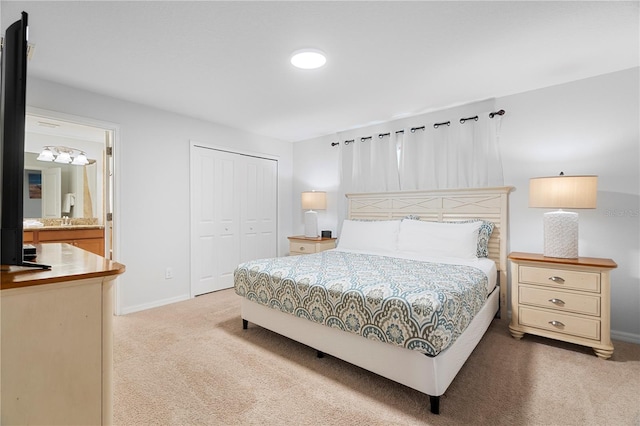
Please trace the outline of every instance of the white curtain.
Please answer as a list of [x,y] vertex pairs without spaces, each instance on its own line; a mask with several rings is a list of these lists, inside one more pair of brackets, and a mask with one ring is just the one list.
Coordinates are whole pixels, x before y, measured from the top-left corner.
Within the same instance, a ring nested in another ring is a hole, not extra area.
[[478,114],[478,120],[468,120],[461,124],[458,118],[452,117],[449,125],[442,124],[435,128],[432,123],[420,128],[393,129],[381,138],[376,134],[362,141],[360,136],[348,145],[339,134],[342,183],[341,188],[344,193],[373,192],[502,186],[503,182],[503,174],[499,148],[499,136],[502,116],[497,115],[489,119],[489,110]]
[[489,119],[489,111],[478,115],[478,120],[469,120],[462,124],[457,120],[451,120],[449,125],[443,124],[436,128],[432,125],[412,132],[406,128],[400,144],[400,189],[408,190],[503,186],[503,175],[498,143],[501,117],[496,115],[493,119]]
[[363,139],[357,138],[349,144],[345,144],[343,139],[340,145],[341,149],[341,161],[342,187],[345,193],[378,192],[398,191],[400,187],[398,171],[398,155],[397,140],[395,132],[379,137],[379,133]]

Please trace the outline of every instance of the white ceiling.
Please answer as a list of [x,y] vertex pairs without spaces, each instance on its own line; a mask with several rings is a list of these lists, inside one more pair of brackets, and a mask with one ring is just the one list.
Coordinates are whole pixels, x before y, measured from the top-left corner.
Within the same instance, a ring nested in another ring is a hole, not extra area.
[[[210,1],[12,2],[1,0],[2,30],[24,10],[29,13],[30,42],[37,46],[27,72],[33,76],[156,107],[288,141],[296,141],[464,103],[512,94],[639,66],[639,2],[564,2],[452,2],[419,1],[405,2],[232,2]],[[325,50],[328,64],[317,70],[298,70],[289,65],[290,53],[306,46]]]

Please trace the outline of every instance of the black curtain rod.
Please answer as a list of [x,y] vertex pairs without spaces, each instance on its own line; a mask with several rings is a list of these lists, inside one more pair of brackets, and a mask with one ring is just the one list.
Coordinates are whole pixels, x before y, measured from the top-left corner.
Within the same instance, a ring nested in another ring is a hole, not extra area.
[[443,125],[450,126],[450,121],[445,121],[447,122],[436,123],[432,126],[436,129],[440,126]]
[[460,124],[464,124],[466,121],[471,120],[478,121],[478,117],[477,115],[473,117],[463,118],[462,118],[458,121],[460,121]]
[[[507,112],[501,108],[500,110],[493,112],[489,113],[489,118],[493,119],[497,115],[502,116]],[[467,121],[473,120],[474,121],[478,121],[479,117],[477,115],[472,117],[462,118],[459,120],[460,124],[464,124]],[[445,126],[450,126],[451,122],[449,121],[444,121],[446,122],[434,123],[433,126],[436,130],[440,126],[447,125]],[[413,127],[409,129],[413,133],[417,130],[425,130],[425,126],[418,127]],[[380,139],[386,136],[390,136],[390,132],[377,134]],[[368,136],[366,137],[362,137],[359,139],[363,142],[367,140],[372,140],[373,136]],[[343,144],[347,145],[354,142],[355,138],[350,140],[345,140]],[[405,129],[400,129],[402,130],[395,131],[395,134],[401,133],[405,133]],[[340,144],[340,142],[332,142],[330,146],[335,146]]]

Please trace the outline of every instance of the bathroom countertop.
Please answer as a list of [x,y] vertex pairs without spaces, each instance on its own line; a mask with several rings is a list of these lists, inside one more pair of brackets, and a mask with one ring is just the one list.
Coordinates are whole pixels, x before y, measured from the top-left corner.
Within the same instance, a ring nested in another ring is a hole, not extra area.
[[56,225],[52,226],[30,227],[24,227],[24,231],[38,231],[59,230],[72,230],[95,229],[104,229],[104,225]]

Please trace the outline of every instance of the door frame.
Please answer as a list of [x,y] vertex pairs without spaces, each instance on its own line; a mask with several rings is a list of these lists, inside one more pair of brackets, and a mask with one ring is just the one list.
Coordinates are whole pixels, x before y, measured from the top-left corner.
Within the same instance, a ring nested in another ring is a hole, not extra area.
[[[193,231],[194,225],[192,221],[193,198],[194,194],[193,181],[193,173],[194,171],[192,161],[195,148],[209,149],[228,153],[276,161],[276,249],[276,253],[280,253],[280,240],[279,236],[280,222],[280,217],[279,213],[280,207],[280,193],[279,189],[280,181],[279,169],[280,165],[280,156],[267,154],[234,148],[191,140],[189,141],[189,181],[190,213],[189,218],[190,222],[189,227],[189,259],[194,259],[191,250],[193,243]],[[189,279],[190,297],[195,298],[192,272],[192,261],[190,260],[189,265]]]
[[[69,122],[75,124],[99,128],[111,132],[112,137],[111,143],[113,162],[111,193],[114,205],[110,205],[112,217],[111,223],[112,229],[111,240],[112,258],[117,259],[120,252],[120,229],[119,225],[120,221],[120,212],[118,207],[120,200],[120,180],[117,171],[120,164],[120,154],[117,148],[120,143],[120,124],[57,111],[33,107],[26,105],[26,114],[43,118]],[[114,314],[121,315],[121,305],[119,295],[119,281],[117,277],[114,286]],[[109,205],[106,194],[103,194],[105,201],[103,205],[104,222],[105,230],[105,246],[107,243],[107,237],[108,225],[107,216]],[[104,187],[106,188],[108,177],[105,175]],[[105,154],[108,143],[105,136]],[[105,157],[105,172],[107,169],[107,160]],[[108,253],[105,249],[105,257],[108,257]]]

